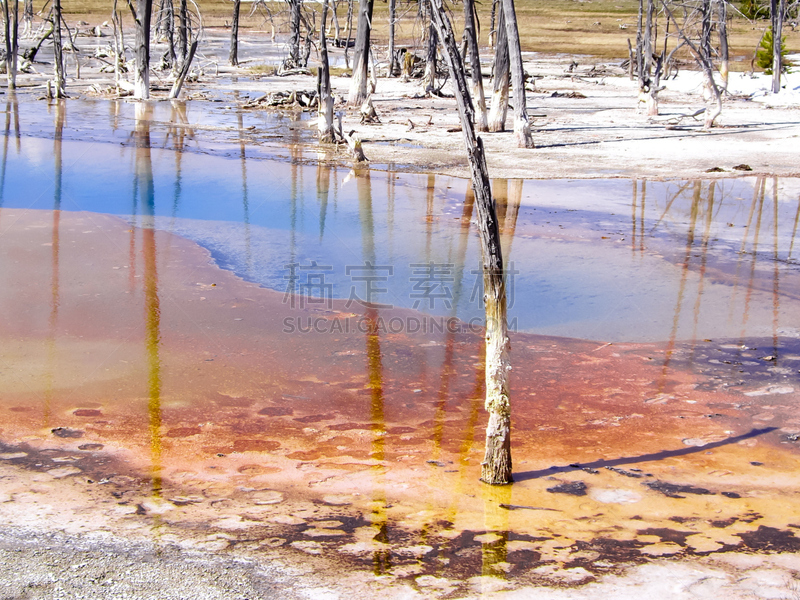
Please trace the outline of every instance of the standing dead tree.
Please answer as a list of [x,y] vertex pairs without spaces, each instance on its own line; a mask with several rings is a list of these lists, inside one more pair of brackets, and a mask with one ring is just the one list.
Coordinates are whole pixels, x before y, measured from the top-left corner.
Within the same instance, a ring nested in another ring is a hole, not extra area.
[[149,75],[150,45],[150,34],[152,10],[152,0],[138,0],[135,8],[132,0],[128,0],[128,5],[131,11],[135,25],[135,48],[136,64],[134,74],[134,98],[142,100],[150,98]]
[[19,33],[19,6],[16,0],[13,1],[13,7],[9,7],[10,0],[3,0],[3,8],[6,57],[6,70],[8,83],[8,87],[11,91],[16,88],[16,78],[18,67]]
[[395,54],[396,36],[396,27],[397,19],[396,0],[389,0],[389,29],[388,52],[388,59],[389,63],[387,77],[393,77],[399,74],[399,66],[397,62]]
[[712,33],[715,27],[712,0],[661,0],[664,13],[675,29],[674,35],[678,38],[680,45],[684,45],[688,48],[702,72],[705,80],[705,88],[704,93],[708,103],[705,113],[704,128],[708,129],[712,127],[722,110],[722,90],[715,78],[715,71],[714,60],[717,52],[712,43]]
[[290,29],[289,56],[284,62],[284,69],[292,69],[305,65],[301,65],[300,47],[301,30],[300,32],[301,20],[301,16],[302,0],[287,0],[290,10]]
[[231,25],[231,38],[229,56],[229,64],[232,66],[238,66],[239,63],[238,58],[238,45],[239,23],[241,0],[234,0],[233,5],[233,11]]
[[164,69],[175,69],[177,57],[175,47],[175,20],[173,0],[161,0],[157,19],[156,34],[158,39],[164,39],[167,43],[167,50],[162,59],[162,65]]
[[66,97],[66,92],[65,88],[66,84],[65,67],[63,51],[62,29],[61,31],[62,20],[61,0],[53,0],[52,7],[51,16],[53,24],[53,35],[54,61],[55,89],[52,94],[57,98],[62,98]]
[[32,30],[34,14],[33,0],[24,0],[23,15],[23,37],[25,37],[32,34]]
[[464,0],[464,31],[467,45],[471,76],[471,93],[476,113],[476,129],[480,132],[488,131],[488,123],[486,105],[480,61],[478,41],[478,31],[474,0]]
[[181,68],[188,54],[190,31],[190,25],[188,13],[188,5],[187,0],[180,0],[178,12],[178,44],[176,52],[177,58],[176,67]]
[[727,0],[713,0],[717,7],[717,14],[718,18],[717,25],[717,30],[719,38],[719,56],[720,62],[719,71],[721,76],[723,89],[727,91],[729,76],[729,64],[728,27],[728,5]]
[[351,83],[348,99],[348,104],[352,106],[361,106],[368,96],[368,71],[370,52],[370,37],[372,26],[373,0],[359,0],[359,11],[358,15],[354,58]]
[[329,64],[326,35],[326,27],[328,8],[328,0],[323,0],[320,30],[320,67],[318,73],[318,125],[319,139],[321,143],[331,143],[335,141],[334,116],[334,101],[331,88]]
[[785,9],[785,0],[770,0],[770,8],[772,36],[772,49],[773,53],[772,70],[773,79],[772,84],[772,92],[776,94],[780,92],[780,85],[782,66],[782,49],[783,38],[782,34],[784,13]]
[[499,10],[496,39],[492,78],[492,96],[488,121],[488,130],[492,132],[504,131],[506,121],[509,98],[510,78],[510,69],[508,47],[502,4]]
[[527,112],[525,86],[525,81],[520,41],[515,9],[514,0],[501,0],[503,9],[513,90],[514,96],[514,135],[520,148],[533,148],[533,142]]
[[449,19],[440,0],[431,0],[433,24],[436,28],[452,78],[471,174],[471,178],[478,214],[478,228],[480,233],[483,265],[484,297],[486,318],[486,369],[485,373],[486,393],[485,407],[489,414],[489,422],[487,427],[485,456],[482,462],[481,480],[492,485],[503,485],[513,482],[510,440],[510,412],[508,376],[510,370],[509,349],[506,314],[506,294],[498,222],[488,172],[482,140],[474,134],[474,108],[469,93],[464,66]]
[[637,32],[637,54],[636,59],[640,98],[644,95],[647,106],[647,115],[652,116],[658,115],[658,93],[661,89],[659,80],[662,72],[664,63],[662,53],[661,60],[657,57],[654,65],[654,52],[655,42],[654,38],[657,34],[656,19],[656,0],[646,0],[646,10],[643,0],[639,0]]
[[425,29],[425,67],[423,77],[423,84],[426,95],[432,95],[437,93],[436,84],[437,56],[438,37],[433,21],[432,11],[434,10],[430,0],[423,0],[420,4],[420,14],[421,20]]

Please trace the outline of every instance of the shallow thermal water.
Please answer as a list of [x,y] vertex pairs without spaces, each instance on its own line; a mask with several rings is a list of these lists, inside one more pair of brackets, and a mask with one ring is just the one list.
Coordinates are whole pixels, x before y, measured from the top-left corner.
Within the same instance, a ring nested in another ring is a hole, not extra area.
[[[248,130],[300,142],[309,138],[308,121],[249,113],[215,115],[216,120],[184,106],[154,105],[135,132],[134,106],[122,103],[78,102],[59,108],[25,104],[8,111],[9,128],[18,118],[22,135],[5,143],[1,198],[4,207],[96,212],[125,216],[133,226],[144,222],[189,238],[208,248],[219,265],[246,279],[277,290],[321,306],[332,298],[414,309],[439,317],[453,316],[478,325],[482,312],[477,238],[465,181],[448,177],[327,167],[298,146],[266,152],[263,140],[246,140]],[[510,321],[513,330],[607,341],[647,341],[673,339],[798,335],[787,300],[796,296],[800,182],[743,178],[707,182],[585,181],[494,181],[509,276]],[[222,136],[241,135],[238,153],[229,146],[223,151],[196,138],[192,128],[220,128]]]
[[275,557],[342,578],[375,577],[370,586],[399,582],[437,594],[459,593],[491,577],[487,590],[524,583],[574,585],[656,557],[753,550],[800,551],[797,400],[800,384],[797,237],[800,183],[760,178],[690,182],[598,181],[494,181],[511,294],[514,485],[498,488],[476,485],[481,460],[483,369],[477,237],[465,182],[449,177],[330,167],[299,144],[311,137],[304,119],[155,103],[137,117],[131,104],[71,101],[65,105],[8,105],[0,185],[0,514],[6,523],[78,534],[103,531],[193,550],[245,552],[259,560]]

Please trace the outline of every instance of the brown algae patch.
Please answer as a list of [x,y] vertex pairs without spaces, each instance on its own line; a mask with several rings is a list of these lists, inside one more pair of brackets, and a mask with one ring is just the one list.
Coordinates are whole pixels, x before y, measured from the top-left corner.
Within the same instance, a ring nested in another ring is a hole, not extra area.
[[[77,532],[110,529],[187,548],[279,554],[288,560],[305,561],[324,571],[335,566],[409,582],[419,590],[467,591],[472,577],[488,577],[512,587],[526,583],[581,585],[633,563],[732,551],[800,552],[796,405],[800,388],[796,371],[756,357],[743,384],[730,356],[738,350],[720,343],[614,344],[517,334],[513,338],[512,412],[516,484],[495,489],[478,483],[483,434],[481,337],[464,333],[392,334],[375,329],[348,335],[285,335],[281,320],[290,312],[281,295],[245,282],[209,263],[208,253],[187,240],[159,231],[132,228],[113,216],[61,213],[59,275],[54,279],[50,213],[2,209],[2,222],[14,222],[0,243],[4,282],[0,295],[2,352],[0,512],[8,523]],[[357,317],[335,302],[325,317],[345,320]],[[797,355],[793,340],[776,340],[780,357]],[[745,347],[760,347],[763,341],[744,340]],[[83,231],[103,232],[89,240]]]

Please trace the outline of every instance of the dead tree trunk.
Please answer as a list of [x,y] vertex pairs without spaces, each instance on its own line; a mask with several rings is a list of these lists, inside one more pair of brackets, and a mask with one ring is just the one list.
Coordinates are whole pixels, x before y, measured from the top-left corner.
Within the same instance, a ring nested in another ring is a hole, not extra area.
[[482,140],[476,137],[474,127],[474,109],[470,98],[463,64],[451,25],[440,0],[431,0],[433,20],[444,49],[444,55],[449,67],[454,86],[464,140],[470,165],[472,185],[478,212],[478,228],[480,233],[483,263],[484,297],[486,317],[486,408],[489,413],[489,422],[487,427],[485,456],[482,462],[481,480],[492,485],[503,485],[513,482],[510,440],[510,413],[508,375],[510,370],[509,347],[506,319],[506,298],[499,230]]
[[353,8],[353,4],[354,0],[347,0],[348,4],[348,8],[346,20],[346,29],[347,35],[346,40],[344,46],[344,50],[345,66],[348,70],[350,67],[349,48],[352,35],[352,26]]
[[300,66],[300,36],[301,14],[301,8],[302,0],[289,0],[290,12],[290,32],[289,55],[288,59],[283,65],[291,69]]
[[332,19],[331,20],[331,25],[333,29],[333,33],[334,45],[338,47],[340,42],[340,26],[337,13],[338,3],[337,1],[332,1],[331,5],[333,10],[331,12]]
[[165,57],[165,61],[173,72],[175,72],[177,59],[175,48],[175,17],[173,0],[162,0],[159,20],[161,24],[164,37],[167,43],[167,51]]
[[493,88],[491,104],[488,120],[488,127],[490,132],[504,132],[508,106],[510,75],[509,55],[503,8],[500,4],[499,11],[493,71]]
[[134,76],[134,99],[149,99],[149,70],[150,48],[150,34],[152,7],[152,0],[138,0],[135,10],[132,3],[128,3],[135,21],[135,46],[136,62]]
[[728,33],[727,29],[728,17],[727,0],[716,0],[718,4],[718,21],[717,25],[719,40],[719,46],[720,62],[719,71],[721,76],[723,89],[727,91],[729,76],[729,56]]
[[195,55],[198,43],[198,40],[194,40],[191,45],[186,59],[183,64],[179,73],[170,91],[168,98],[171,99],[175,99],[179,97],[183,84],[190,70],[192,61]]
[[178,38],[178,45],[177,52],[178,66],[181,70],[188,55],[190,34],[189,29],[189,21],[187,0],[180,0],[179,9]]
[[498,27],[497,18],[498,7],[501,0],[492,0],[491,12],[490,21],[489,44],[492,48],[496,46],[497,40],[497,31]]
[[54,63],[55,87],[54,94],[56,98],[61,98],[66,97],[65,86],[65,69],[63,53],[63,43],[61,33],[61,23],[62,19],[61,0],[53,0],[53,9],[52,13],[53,27]]
[[357,25],[355,48],[352,76],[348,99],[348,104],[360,107],[368,96],[368,71],[369,61],[371,25],[373,9],[373,0],[359,0],[359,11]]
[[234,0],[233,9],[231,29],[231,39],[229,57],[229,64],[232,66],[238,66],[239,63],[238,58],[238,44],[239,22],[241,0]]
[[770,7],[771,13],[773,52],[772,77],[772,92],[776,94],[780,92],[781,87],[782,55],[782,33],[784,4],[783,0],[771,0]]
[[34,15],[33,0],[24,0],[23,19],[24,26],[23,27],[23,36],[26,36],[31,33],[31,31]]
[[39,38],[35,43],[22,53],[24,59],[31,62],[34,62],[39,50],[46,40],[54,34],[54,28],[52,18],[52,10],[51,14],[46,21],[48,29],[41,34]]
[[527,111],[524,72],[518,26],[515,11],[514,0],[502,0],[505,21],[513,91],[514,95],[514,135],[520,148],[534,148]]
[[387,77],[394,77],[396,72],[399,72],[399,67],[397,64],[395,55],[396,49],[395,51],[396,12],[396,0],[389,0],[389,29],[388,52],[389,67],[388,68]]
[[[704,128],[709,129],[713,127],[716,119],[722,111],[722,93],[714,78],[713,51],[708,42],[710,38],[710,17],[711,11],[710,4],[711,0],[702,0],[702,4],[699,8],[701,25],[699,38],[693,38],[691,32],[687,30],[686,23],[682,24],[678,22],[672,10],[666,0],[662,0],[662,5],[667,18],[675,25],[676,32],[683,44],[687,45],[704,75],[708,96],[707,100],[708,104],[705,114]],[[689,15],[687,20],[691,21],[697,18],[696,15]]]
[[653,31],[655,19],[655,0],[647,0],[647,10],[645,20],[645,25],[642,49],[643,56],[642,59],[642,76],[640,79],[640,92],[646,94],[647,116],[658,116],[658,86],[653,83],[653,64],[654,50]]
[[479,52],[474,0],[464,0],[464,18],[465,22],[464,29],[469,55],[471,75],[471,93],[476,113],[476,129],[480,132],[488,132],[488,121]]
[[425,67],[423,78],[424,89],[426,94],[434,94],[436,91],[436,78],[437,46],[438,44],[436,30],[433,22],[432,15],[433,9],[430,0],[424,0],[423,7],[424,5],[424,21],[427,25]]
[[640,88],[643,77],[643,28],[644,6],[644,0],[639,0],[638,6],[637,23],[636,50],[636,60],[635,71],[637,79],[640,83]]
[[334,103],[331,91],[330,75],[326,36],[326,29],[328,6],[328,0],[323,0],[320,34],[320,68],[318,72],[318,120],[319,142],[324,143],[331,143],[335,141],[334,116]]
[[8,89],[12,90],[16,88],[16,80],[18,61],[18,51],[19,43],[18,39],[19,29],[19,11],[18,2],[13,1],[13,8],[9,11],[9,0],[3,0],[3,6],[5,29],[6,63],[6,69],[8,85]]

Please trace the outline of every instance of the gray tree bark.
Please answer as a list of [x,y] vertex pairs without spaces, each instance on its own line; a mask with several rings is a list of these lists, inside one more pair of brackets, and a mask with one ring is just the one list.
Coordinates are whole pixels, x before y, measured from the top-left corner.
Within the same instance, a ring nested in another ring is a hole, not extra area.
[[175,72],[177,58],[175,48],[175,17],[173,0],[163,0],[161,4],[161,12],[160,21],[162,25],[163,34],[166,38],[167,44],[167,60],[172,71]]
[[490,132],[504,132],[508,106],[510,77],[510,68],[507,38],[502,3],[499,9],[492,82],[493,88],[490,111],[488,117],[488,127]]
[[388,53],[389,66],[388,70],[387,77],[394,77],[395,72],[400,69],[399,68],[396,62],[395,52],[396,52],[395,46],[396,16],[396,0],[389,0],[389,30]]
[[515,11],[514,0],[502,0],[508,44],[511,74],[514,97],[514,135],[520,148],[534,148],[527,112],[524,72],[518,26]]
[[300,65],[300,36],[301,10],[302,0],[288,0],[290,7],[290,32],[289,59],[286,64],[290,68],[294,68]]
[[63,44],[61,32],[61,23],[62,19],[61,0],[53,0],[53,9],[52,13],[53,23],[54,66],[55,84],[54,96],[58,98],[66,97],[65,86],[65,70],[63,52]]
[[3,8],[5,28],[6,64],[6,70],[9,91],[16,89],[16,79],[18,67],[19,8],[18,2],[14,1],[12,10],[9,10],[9,0],[3,0]]
[[471,75],[471,95],[474,105],[477,131],[482,132],[488,131],[488,121],[480,61],[474,0],[464,0],[464,28],[469,55]]
[[658,99],[657,95],[658,91],[652,80],[653,72],[653,29],[655,18],[655,0],[647,0],[647,9],[645,19],[645,24],[642,50],[643,56],[642,77],[640,80],[640,90],[646,94],[647,116],[658,116]]
[[770,8],[771,10],[772,35],[773,43],[772,92],[776,94],[780,92],[781,86],[782,56],[782,30],[783,24],[784,0],[771,0]]
[[178,40],[177,56],[178,62],[178,67],[182,69],[183,65],[187,58],[189,49],[189,38],[190,36],[187,0],[180,0],[179,9]]
[[328,0],[323,0],[320,34],[320,68],[318,72],[318,123],[319,139],[321,143],[331,143],[335,141],[334,117],[334,103],[331,90],[329,64],[326,35],[326,28],[328,8]]
[[182,66],[170,91],[168,98],[171,99],[175,99],[179,97],[183,84],[190,70],[192,61],[195,55],[199,40],[195,39],[190,46],[187,57]]
[[482,138],[476,137],[474,127],[474,109],[469,94],[464,67],[449,20],[446,15],[441,0],[431,0],[433,5],[433,20],[444,49],[444,54],[453,80],[464,140],[470,165],[471,178],[478,214],[478,228],[480,233],[483,264],[484,296],[486,319],[486,394],[485,407],[489,414],[489,422],[487,427],[485,456],[482,462],[481,479],[488,484],[503,485],[513,482],[510,440],[510,413],[508,375],[510,370],[509,347],[506,319],[506,297],[498,222],[490,185]]
[[372,24],[373,0],[359,0],[359,10],[356,35],[355,50],[351,83],[348,99],[348,103],[352,106],[361,106],[368,96],[368,73],[370,42],[370,36]]
[[426,40],[426,57],[425,68],[423,78],[424,89],[426,94],[431,94],[435,92],[436,65],[437,61],[437,47],[438,43],[436,29],[433,23],[432,16],[433,9],[430,0],[424,0],[423,4],[424,8],[424,20],[428,22]]
[[727,89],[729,77],[729,56],[728,33],[727,27],[728,17],[727,0],[715,0],[718,4],[718,21],[717,26],[720,46],[719,50],[720,56],[720,64],[719,69],[722,80],[723,89]]
[[150,33],[152,9],[152,0],[137,0],[137,5],[135,11],[131,3],[131,9],[133,13],[135,24],[135,45],[136,63],[134,75],[134,99],[150,99],[149,80],[150,40]]
[[229,64],[232,66],[238,66],[239,63],[238,58],[238,38],[239,26],[240,8],[241,0],[234,0],[231,28],[231,39],[229,57]]

